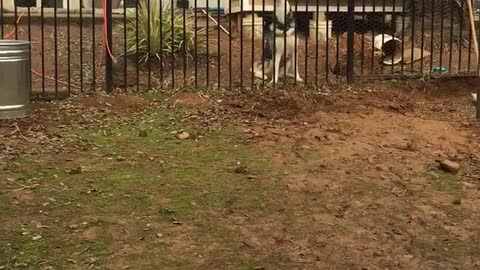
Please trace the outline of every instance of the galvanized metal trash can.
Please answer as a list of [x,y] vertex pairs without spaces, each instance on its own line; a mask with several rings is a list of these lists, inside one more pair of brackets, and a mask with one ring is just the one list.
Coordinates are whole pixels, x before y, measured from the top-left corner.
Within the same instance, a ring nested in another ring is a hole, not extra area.
[[30,54],[31,44],[29,41],[15,40],[0,40],[0,119],[16,118],[21,117],[25,117],[29,115],[31,111],[31,104],[30,99],[31,89]]

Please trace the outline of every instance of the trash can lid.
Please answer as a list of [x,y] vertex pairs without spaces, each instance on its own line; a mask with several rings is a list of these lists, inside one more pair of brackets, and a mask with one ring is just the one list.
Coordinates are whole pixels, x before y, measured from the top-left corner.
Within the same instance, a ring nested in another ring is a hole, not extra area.
[[30,41],[26,40],[14,40],[0,39],[0,46],[13,46],[20,45],[18,46],[26,45],[30,45],[31,43]]

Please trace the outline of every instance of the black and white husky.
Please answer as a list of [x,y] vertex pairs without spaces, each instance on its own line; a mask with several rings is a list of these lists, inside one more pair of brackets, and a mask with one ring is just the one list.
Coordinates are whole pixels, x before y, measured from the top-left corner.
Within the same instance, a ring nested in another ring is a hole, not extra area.
[[[280,76],[284,75],[285,70],[288,77],[296,78],[299,82],[303,81],[298,72],[298,67],[297,58],[295,52],[295,21],[291,7],[287,0],[276,0],[276,6],[273,16],[264,16],[263,25],[263,31],[265,32],[264,47],[264,61],[260,60],[254,63],[254,68],[253,72],[255,77],[265,80],[266,79],[271,78],[270,83],[277,83]],[[295,70],[295,65],[297,65],[296,74],[294,74]],[[284,65],[280,65],[282,60],[284,61]]]

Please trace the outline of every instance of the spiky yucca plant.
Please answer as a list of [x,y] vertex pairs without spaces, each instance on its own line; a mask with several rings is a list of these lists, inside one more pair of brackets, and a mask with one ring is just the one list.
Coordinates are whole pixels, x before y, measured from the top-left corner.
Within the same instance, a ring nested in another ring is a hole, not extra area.
[[[195,31],[192,13],[186,14],[185,21],[185,32],[184,29],[184,20],[182,10],[174,10],[172,15],[171,7],[162,6],[161,13],[160,10],[161,1],[150,1],[150,6],[148,7],[148,0],[142,0],[139,5],[138,10],[138,28],[135,14],[130,14],[127,24],[127,52],[130,54],[138,54],[140,61],[148,62],[152,56],[160,59],[160,55],[166,55],[185,54],[189,57],[195,56],[195,40],[197,43],[197,54],[204,47],[206,38],[206,30],[203,28]],[[138,32],[138,47],[137,44],[137,30]],[[147,45],[150,40],[150,46]],[[150,33],[148,31],[150,25]]]

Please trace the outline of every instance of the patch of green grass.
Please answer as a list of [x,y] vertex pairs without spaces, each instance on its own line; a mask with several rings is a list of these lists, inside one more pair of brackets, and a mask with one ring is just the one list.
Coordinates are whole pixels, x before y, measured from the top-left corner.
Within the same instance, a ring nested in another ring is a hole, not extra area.
[[162,91],[161,89],[153,89],[155,90],[144,92],[141,96],[147,100],[153,101],[156,102],[163,102],[163,101],[171,96],[171,94],[166,91]]
[[[68,269],[67,265],[72,264],[73,260],[78,265],[88,268],[97,265],[102,265],[111,240],[109,237],[102,236],[102,237],[93,242],[77,241],[71,241],[74,234],[69,231],[64,227],[46,228],[42,229],[36,228],[32,223],[22,229],[18,227],[11,232],[5,242],[0,247],[0,266],[8,267],[5,269],[42,269],[51,265],[55,268]],[[41,235],[40,239],[32,239],[37,235]],[[23,232],[28,232],[28,234],[22,233]]]
[[31,163],[29,165],[27,162],[22,166],[22,170],[17,174],[17,179],[15,180],[30,180],[35,178],[40,179],[42,179],[53,178],[58,172],[55,168],[51,167],[49,168],[43,167],[35,168],[38,167]]
[[448,193],[456,195],[460,193],[461,193],[461,188],[462,186],[460,181],[460,177],[456,175],[441,172],[437,172],[439,176],[435,181],[434,183],[435,185],[435,189],[439,191]]
[[456,239],[451,239],[444,236],[439,238],[434,242],[434,246],[437,251],[441,254],[446,257],[451,258],[462,258],[468,256],[477,256],[478,254],[477,248],[479,248],[475,242]]
[[446,211],[446,212],[449,219],[455,222],[459,222],[460,223],[465,221],[466,220],[471,218],[472,216],[472,212],[471,214],[468,210],[457,207],[453,207],[453,206],[444,210]]
[[385,196],[384,192],[380,186],[376,183],[374,181],[370,181],[366,180],[366,181],[358,179],[352,179],[351,186],[352,184],[352,194],[354,194],[360,196],[364,196],[370,198],[379,198],[383,196]]
[[20,266],[27,267],[31,269],[39,263],[42,259],[42,246],[43,246],[41,241],[33,241],[25,237],[19,238],[21,237],[15,237],[13,242],[12,246],[0,248],[0,254],[2,254],[2,258],[0,258],[0,265],[5,265],[13,267],[13,269],[19,268]]
[[323,157],[321,151],[320,151],[316,148],[304,145],[306,146],[297,147],[296,151],[301,157],[307,160],[322,160]]
[[108,136],[96,134],[93,134],[89,132],[86,130],[79,130],[75,132],[77,133],[77,135],[81,137],[83,139],[88,141],[89,142],[101,145],[104,144],[109,143],[111,140],[112,139]]
[[462,180],[463,176],[462,173],[454,174],[445,172],[433,167],[428,167],[424,173],[417,176],[427,178],[429,185],[425,188],[428,193],[422,192],[416,192],[415,195],[421,197],[427,195],[432,192],[438,192],[450,196],[453,204],[461,204],[461,201],[464,195]]
[[[267,207],[276,191],[276,187],[269,184],[271,170],[268,158],[254,146],[242,143],[242,136],[229,124],[214,132],[200,131],[202,136],[195,139],[178,140],[172,132],[182,129],[192,134],[197,130],[179,121],[182,112],[160,109],[129,125],[113,126],[105,132],[94,130],[67,130],[96,145],[99,148],[75,153],[52,153],[49,161],[29,159],[23,160],[17,175],[23,179],[39,178],[40,187],[32,190],[39,202],[28,208],[22,207],[10,208],[0,196],[0,209],[2,214],[14,212],[16,216],[29,216],[34,220],[44,219],[43,213],[48,213],[49,233],[42,234],[43,239],[32,243],[31,238],[9,237],[10,241],[16,244],[16,250],[1,250],[0,255],[10,258],[17,252],[25,253],[21,259],[33,265],[43,261],[57,268],[71,264],[69,254],[88,249],[74,259],[79,265],[104,267],[108,253],[113,247],[109,245],[113,240],[106,236],[93,243],[77,241],[73,230],[64,230],[69,223],[76,223],[83,217],[98,217],[119,216],[127,220],[148,217],[149,222],[160,224],[168,230],[176,222],[180,222],[190,229],[184,232],[193,243],[192,250],[211,256],[217,252],[219,257],[232,258],[237,257],[239,245],[234,243],[237,234],[221,222],[222,217],[229,208],[237,214],[243,213],[251,217],[266,215],[263,207]],[[174,248],[166,242],[147,242],[158,258],[146,264],[144,270],[157,266],[180,266],[184,269],[199,269],[195,259],[189,258],[190,250],[179,250]],[[234,173],[235,168],[240,165],[248,167],[250,173],[257,177],[253,180],[242,174]],[[142,261],[153,254],[149,251],[138,255],[134,262]],[[217,248],[206,250],[211,243],[221,243]],[[70,169],[85,167],[81,172],[69,173]],[[55,225],[51,220],[60,220]],[[101,228],[107,225],[99,224]]]
[[324,153],[318,150],[317,148],[313,147],[305,146],[301,146],[294,150],[297,157],[302,159],[306,162],[313,168],[320,168],[326,166],[324,158]]

